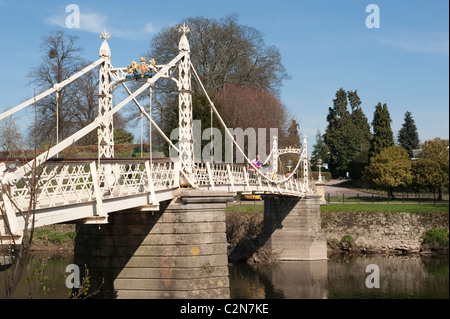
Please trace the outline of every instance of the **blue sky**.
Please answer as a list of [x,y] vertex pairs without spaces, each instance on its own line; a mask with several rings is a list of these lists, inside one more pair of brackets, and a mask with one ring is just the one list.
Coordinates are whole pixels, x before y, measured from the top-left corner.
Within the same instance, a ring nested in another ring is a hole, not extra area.
[[[83,55],[88,60],[96,60],[101,42],[99,35],[105,28],[111,35],[112,64],[116,67],[124,67],[148,50],[150,39],[162,29],[194,16],[220,19],[229,14],[238,14],[240,23],[254,27],[263,33],[266,44],[276,46],[280,51],[285,66],[291,78],[285,82],[281,90],[281,99],[300,123],[300,132],[308,137],[310,148],[314,143],[317,130],[324,132],[327,124],[326,117],[337,89],[358,90],[363,110],[371,123],[377,102],[387,103],[395,136],[403,123],[405,111],[410,111],[415,121],[421,142],[436,137],[449,139],[449,2],[442,0],[368,0],[276,1],[196,0],[174,1],[167,0],[127,1],[12,1],[0,0],[0,112],[13,107],[32,96],[33,90],[27,78],[28,71],[40,63],[40,39],[53,30],[61,29],[80,37],[79,44],[84,48]],[[81,15],[80,28],[66,29],[66,6],[72,3],[79,7]],[[366,28],[366,19],[370,13],[365,10],[368,4],[376,4],[380,11],[380,28]],[[19,127],[23,130],[34,121],[32,112],[23,111],[17,114]]]

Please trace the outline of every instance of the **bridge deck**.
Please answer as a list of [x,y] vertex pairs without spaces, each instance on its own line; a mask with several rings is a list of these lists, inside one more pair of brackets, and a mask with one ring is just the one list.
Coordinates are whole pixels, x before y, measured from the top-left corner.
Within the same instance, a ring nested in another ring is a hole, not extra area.
[[[116,211],[133,208],[140,208],[144,211],[158,209],[160,202],[172,199],[179,196],[180,184],[179,161],[163,161],[135,160],[93,161],[49,161],[36,172],[37,179],[35,207],[36,217],[35,227],[57,223],[82,222],[103,223],[107,222],[107,214]],[[269,182],[260,176],[247,171],[244,166],[221,164],[197,163],[195,170],[195,177],[198,189],[230,192],[236,195],[240,193],[275,194],[301,197],[310,192],[308,185],[292,178],[282,183]],[[30,173],[10,186],[8,191],[2,190],[0,205],[4,211],[10,210],[9,216],[16,215],[18,229],[24,229],[24,219],[20,216],[30,208],[32,177]]]

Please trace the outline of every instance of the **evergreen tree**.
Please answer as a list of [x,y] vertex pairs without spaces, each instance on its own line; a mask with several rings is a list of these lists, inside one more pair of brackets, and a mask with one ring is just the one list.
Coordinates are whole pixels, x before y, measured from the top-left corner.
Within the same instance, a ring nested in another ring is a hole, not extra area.
[[[327,117],[328,125],[324,135],[324,139],[325,143],[329,149],[330,155],[329,166],[331,171],[335,177],[344,174],[352,168],[353,174],[360,175],[360,172],[367,162],[367,153],[371,134],[370,127],[364,114],[360,106],[361,102],[356,90],[347,92],[341,87],[336,93],[336,97],[333,101],[333,107],[329,109],[329,113]],[[350,103],[352,111],[351,114],[347,108]]]
[[412,157],[412,150],[416,149],[418,148],[419,138],[416,125],[409,111],[408,110],[405,114],[404,122],[401,129],[399,130],[397,138],[399,144],[409,153],[410,157]]
[[368,154],[370,146],[370,142],[372,138],[372,134],[370,129],[370,125],[367,118],[364,113],[360,106],[361,102],[356,90],[354,91],[348,91],[348,97],[350,105],[352,110],[351,117],[352,121],[356,128],[357,132],[357,140],[355,146],[355,153],[352,161],[348,165],[348,170],[353,180],[354,179],[361,179],[361,174],[365,167],[368,163]]
[[373,122],[372,120],[373,136],[369,152],[369,158],[371,158],[379,153],[386,148],[395,145],[392,131],[391,126],[392,121],[386,104],[378,103],[375,110],[374,115]]
[[326,144],[325,143],[324,138],[319,129],[316,134],[316,138],[315,143],[313,146],[311,164],[311,169],[315,171],[319,169],[318,168],[317,166],[319,157],[322,161],[322,163],[328,163],[329,159],[329,150]]

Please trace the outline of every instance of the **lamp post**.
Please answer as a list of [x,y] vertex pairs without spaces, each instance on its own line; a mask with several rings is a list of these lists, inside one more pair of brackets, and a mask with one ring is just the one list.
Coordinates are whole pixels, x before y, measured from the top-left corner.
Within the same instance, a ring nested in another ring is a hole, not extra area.
[[287,161],[287,167],[290,173],[290,170],[292,166],[292,161],[293,160],[289,159]]
[[319,168],[319,178],[318,176],[319,181],[322,181],[321,170],[321,169],[323,165],[322,166],[322,161],[320,157],[319,157],[317,161],[318,164],[317,165]]

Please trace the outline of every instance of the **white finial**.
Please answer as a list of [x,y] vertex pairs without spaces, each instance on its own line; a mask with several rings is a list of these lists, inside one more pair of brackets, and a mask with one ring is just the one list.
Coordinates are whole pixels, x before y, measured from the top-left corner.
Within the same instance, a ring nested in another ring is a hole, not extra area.
[[111,51],[107,42],[107,40],[111,37],[109,33],[105,30],[101,33],[100,38],[105,41],[103,41],[101,46],[100,49],[99,56],[102,57],[111,57]]
[[105,31],[107,30],[106,29],[101,33],[100,38],[103,39],[105,41],[106,41],[111,37],[109,33]]
[[180,26],[178,30],[181,33],[183,33],[183,35],[190,32],[190,28],[183,23],[184,24]]
[[179,44],[179,50],[182,51],[190,51],[190,48],[188,40],[186,36],[186,33],[189,33],[190,31],[189,27],[185,25],[185,23],[183,23],[183,25],[180,26],[178,30],[182,35]]

